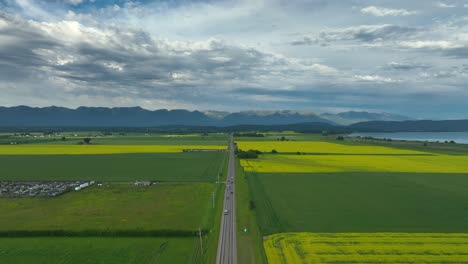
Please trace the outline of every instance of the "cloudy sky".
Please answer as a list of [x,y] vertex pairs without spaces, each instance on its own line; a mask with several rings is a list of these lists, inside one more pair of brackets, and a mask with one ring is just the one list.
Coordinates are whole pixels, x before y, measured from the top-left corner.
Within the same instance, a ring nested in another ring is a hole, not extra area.
[[468,0],[433,1],[429,0],[297,0],[239,0],[235,1],[169,0],[151,1],[105,0],[0,0],[0,106],[24,105],[37,106],[140,106],[147,109],[178,108],[205,110],[308,110],[333,113],[350,110],[361,110],[396,113],[421,118],[468,118]]

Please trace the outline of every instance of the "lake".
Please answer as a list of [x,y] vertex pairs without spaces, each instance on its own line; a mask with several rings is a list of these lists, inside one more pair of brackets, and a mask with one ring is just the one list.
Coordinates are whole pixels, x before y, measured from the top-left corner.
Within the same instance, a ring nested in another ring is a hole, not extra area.
[[468,132],[392,132],[370,132],[368,133],[353,133],[349,136],[357,137],[358,136],[365,137],[384,138],[388,138],[396,140],[426,141],[434,142],[439,141],[441,142],[454,140],[457,143],[461,143],[468,144]]

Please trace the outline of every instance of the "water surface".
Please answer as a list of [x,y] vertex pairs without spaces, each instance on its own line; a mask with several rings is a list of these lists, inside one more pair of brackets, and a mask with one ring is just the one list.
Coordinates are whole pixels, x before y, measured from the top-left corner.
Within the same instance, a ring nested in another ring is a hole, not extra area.
[[439,141],[439,142],[450,141],[454,141],[457,143],[461,143],[468,144],[468,132],[370,132],[368,133],[352,133],[351,136],[355,136],[381,138],[388,138],[396,140],[426,141],[434,142]]

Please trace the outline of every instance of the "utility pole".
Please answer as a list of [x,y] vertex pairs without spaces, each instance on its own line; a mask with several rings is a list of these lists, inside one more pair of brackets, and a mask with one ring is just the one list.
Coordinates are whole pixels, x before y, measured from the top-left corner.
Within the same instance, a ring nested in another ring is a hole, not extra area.
[[199,232],[200,244],[201,256],[203,256],[203,248],[202,239],[202,235],[201,228],[199,228]]

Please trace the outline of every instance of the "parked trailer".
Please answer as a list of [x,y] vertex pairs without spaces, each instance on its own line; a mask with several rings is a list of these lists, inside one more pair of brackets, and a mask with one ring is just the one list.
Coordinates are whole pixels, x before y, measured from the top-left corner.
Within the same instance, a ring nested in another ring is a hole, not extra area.
[[90,182],[84,183],[76,187],[75,186],[75,191],[78,191],[91,185],[94,184],[94,181],[92,181]]

